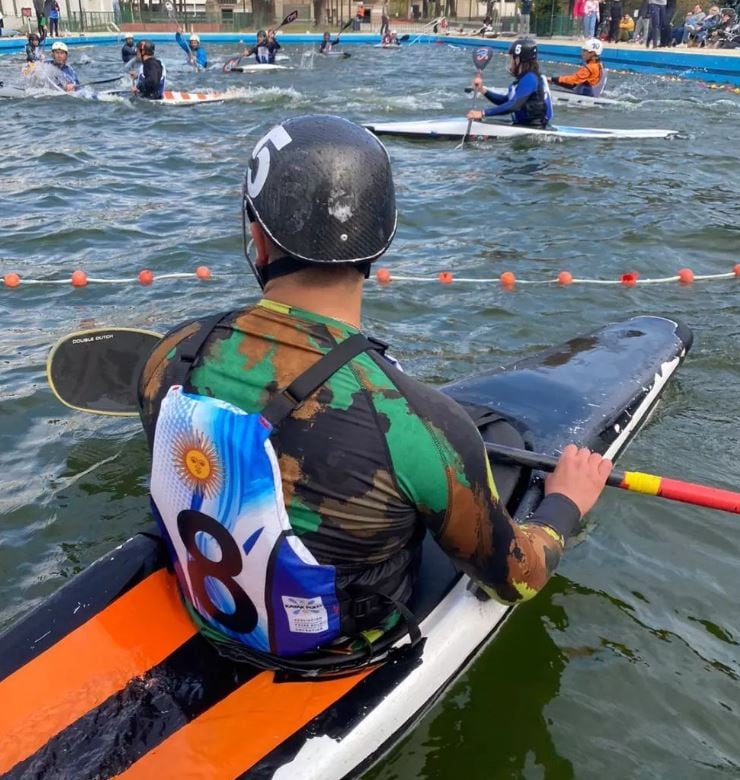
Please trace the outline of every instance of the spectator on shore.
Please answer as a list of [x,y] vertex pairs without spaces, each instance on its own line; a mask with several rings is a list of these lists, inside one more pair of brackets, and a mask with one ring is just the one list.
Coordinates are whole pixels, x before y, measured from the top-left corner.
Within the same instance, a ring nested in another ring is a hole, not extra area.
[[648,11],[650,22],[649,31],[646,40],[646,48],[650,48],[651,41],[653,44],[653,48],[658,48],[661,42],[661,32],[665,20],[667,0],[649,0],[648,5]]
[[678,46],[686,46],[690,35],[696,33],[702,21],[706,18],[707,14],[703,12],[701,7],[698,3],[694,8],[687,13],[685,17],[683,26],[676,27],[673,31],[673,37]]
[[598,0],[585,0],[583,8],[584,12],[584,25],[583,29],[585,38],[588,39],[595,37],[596,27],[600,18],[599,13],[599,5]]
[[644,43],[647,39],[649,28],[649,23],[648,0],[643,0],[639,10],[635,12],[637,20],[633,37],[633,43]]
[[620,24],[623,14],[623,9],[622,0],[611,0],[609,8],[610,18],[608,37],[608,41],[612,43],[618,43],[620,39]]
[[47,18],[44,13],[37,14],[37,27],[41,42],[46,38],[47,34]]
[[573,14],[574,25],[574,29],[583,29],[584,10],[584,6],[585,0],[575,0],[574,2],[572,16]]
[[628,14],[624,14],[619,24],[619,38],[621,42],[629,42],[632,34],[635,29],[635,20]]
[[60,11],[60,7],[57,0],[53,0],[49,12],[49,33],[50,37],[59,37],[59,24],[61,12]]
[[389,17],[389,9],[388,0],[384,0],[381,11],[381,24],[380,33],[382,37],[384,35],[390,32]]
[[530,16],[532,8],[532,0],[519,0],[519,22],[518,31],[519,35],[528,35],[530,31]]
[[677,0],[667,0],[664,18],[660,36],[660,43],[661,47],[667,47],[672,45],[672,21],[676,11]]

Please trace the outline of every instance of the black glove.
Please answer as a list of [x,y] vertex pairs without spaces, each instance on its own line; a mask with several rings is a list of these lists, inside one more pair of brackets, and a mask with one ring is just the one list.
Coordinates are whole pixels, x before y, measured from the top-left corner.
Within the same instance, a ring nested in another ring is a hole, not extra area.
[[556,77],[551,77],[551,83],[556,84],[556,85],[559,84],[559,77],[555,76]]

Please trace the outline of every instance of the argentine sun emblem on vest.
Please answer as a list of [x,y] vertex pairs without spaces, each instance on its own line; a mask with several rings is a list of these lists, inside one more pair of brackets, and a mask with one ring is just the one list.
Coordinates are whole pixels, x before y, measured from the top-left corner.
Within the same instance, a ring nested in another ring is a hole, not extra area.
[[174,442],[173,451],[175,471],[181,481],[193,491],[207,498],[211,498],[217,494],[221,486],[222,478],[222,470],[216,449],[211,441],[201,433],[179,434]]

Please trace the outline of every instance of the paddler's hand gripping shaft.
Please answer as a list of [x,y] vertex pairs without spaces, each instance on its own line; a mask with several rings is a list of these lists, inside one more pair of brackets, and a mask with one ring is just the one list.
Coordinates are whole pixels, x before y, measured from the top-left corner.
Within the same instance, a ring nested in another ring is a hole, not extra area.
[[[740,493],[722,489],[645,473],[613,470],[606,481],[607,485],[630,491],[733,513],[740,514]],[[514,463],[545,471],[554,471],[559,459],[551,456],[490,443],[486,443],[486,450],[493,459]]]

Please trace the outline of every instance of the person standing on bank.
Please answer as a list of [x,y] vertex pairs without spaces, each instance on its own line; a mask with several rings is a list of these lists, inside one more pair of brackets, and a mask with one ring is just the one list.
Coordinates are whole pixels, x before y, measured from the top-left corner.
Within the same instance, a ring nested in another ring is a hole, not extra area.
[[389,33],[390,29],[389,20],[390,22],[389,13],[389,9],[388,0],[384,0],[382,5],[381,16],[381,22],[380,33],[381,37],[384,35]]
[[599,13],[599,4],[598,0],[585,0],[583,8],[584,14],[583,20],[584,26],[584,35],[587,40],[595,37],[596,31],[600,16]]
[[533,0],[519,0],[519,16],[518,35],[528,35],[530,31],[530,17],[532,8]]
[[653,48],[658,48],[661,40],[661,33],[664,23],[667,0],[649,0],[648,5],[648,14],[650,22],[649,28],[649,32],[646,39],[646,48],[650,48],[651,41],[653,44]]
[[49,33],[50,37],[59,37],[60,8],[57,0],[53,0],[49,12]]
[[[381,142],[367,131],[343,118],[324,115],[296,117],[272,128],[256,145],[247,166],[242,201],[245,248],[248,228],[256,250],[256,262],[246,256],[265,294],[259,303],[178,325],[155,347],[142,372],[139,389],[141,418],[152,450],[151,502],[194,624],[215,640],[267,653],[269,627],[277,625],[295,592],[323,618],[312,633],[282,632],[276,654],[292,656],[371,629],[386,630],[397,623],[412,594],[426,533],[494,598],[513,604],[532,597],[546,585],[564,552],[566,541],[600,495],[612,465],[600,455],[568,444],[554,472],[545,479],[545,499],[526,520],[514,520],[500,501],[481,435],[466,411],[449,397],[403,373],[385,353],[385,345],[361,334],[363,285],[373,264],[389,247],[396,231],[397,215],[390,159]],[[266,617],[258,617],[254,604],[265,605]],[[220,587],[206,588],[205,581],[215,579]]]

